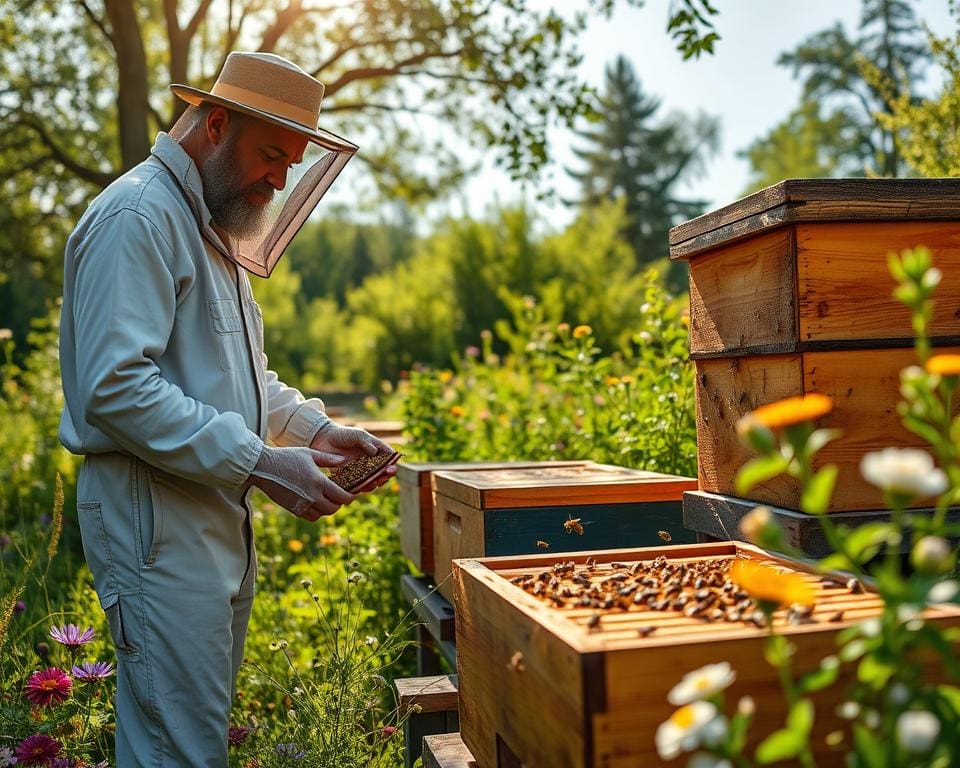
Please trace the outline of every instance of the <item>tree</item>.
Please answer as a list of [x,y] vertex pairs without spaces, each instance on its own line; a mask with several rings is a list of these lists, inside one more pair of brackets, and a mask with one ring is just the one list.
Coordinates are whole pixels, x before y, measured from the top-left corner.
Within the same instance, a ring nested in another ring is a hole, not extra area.
[[821,104],[816,101],[805,101],[765,136],[737,154],[750,162],[751,178],[744,195],[774,184],[786,178],[824,178],[863,175],[862,159],[865,149],[862,144],[863,136],[859,126],[844,110],[838,110],[826,117],[822,116]]
[[[863,0],[858,37],[851,39],[840,23],[808,38],[794,50],[781,55],[777,63],[792,69],[794,76],[804,78],[801,107],[746,151],[745,156],[764,162],[788,145],[797,143],[797,137],[822,138],[825,132],[844,147],[845,155],[833,162],[824,157],[819,169],[827,175],[864,175],[869,173],[890,177],[902,176],[906,168],[898,149],[895,134],[881,116],[889,113],[888,96],[900,97],[901,82],[919,82],[931,56],[920,38],[920,30],[911,4],[905,0]],[[753,166],[754,173],[758,180],[773,182],[785,177],[802,175],[810,167],[800,152],[793,155],[801,162],[794,166],[783,163],[783,177],[773,179],[769,174],[770,167]],[[811,109],[805,104],[818,104],[819,109]]]
[[705,201],[684,199],[677,194],[676,188],[685,177],[701,168],[707,154],[716,148],[718,139],[718,121],[702,115],[694,119],[676,114],[658,121],[659,99],[644,93],[629,61],[622,56],[606,69],[599,121],[595,127],[576,132],[588,146],[577,151],[584,165],[583,170],[567,169],[568,174],[580,184],[581,194],[577,204],[592,206],[604,200],[625,199],[627,215],[623,233],[635,252],[638,266],[664,259],[668,251],[667,233],[670,227],[703,211]]

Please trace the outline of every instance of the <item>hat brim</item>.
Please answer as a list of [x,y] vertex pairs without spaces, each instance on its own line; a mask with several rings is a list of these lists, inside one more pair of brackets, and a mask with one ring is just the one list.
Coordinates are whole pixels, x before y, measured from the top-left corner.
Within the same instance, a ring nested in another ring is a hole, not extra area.
[[170,84],[170,89],[177,97],[192,105],[197,106],[204,102],[209,102],[244,113],[301,134],[325,149],[353,154],[357,152],[358,146],[330,132],[319,129],[311,129],[299,123],[199,89],[181,84]]

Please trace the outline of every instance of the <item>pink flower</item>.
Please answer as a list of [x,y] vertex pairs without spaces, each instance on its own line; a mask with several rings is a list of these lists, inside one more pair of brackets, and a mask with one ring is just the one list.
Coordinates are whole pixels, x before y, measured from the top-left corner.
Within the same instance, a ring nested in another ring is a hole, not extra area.
[[60,754],[61,746],[57,741],[44,734],[35,734],[23,740],[15,749],[18,765],[33,766],[47,766]]
[[34,706],[51,706],[62,703],[69,697],[72,687],[72,680],[64,670],[54,667],[33,673],[28,679],[25,690],[25,696]]
[[387,739],[394,735],[397,729],[395,726],[384,726],[381,731],[381,734],[383,738]]
[[230,726],[228,732],[228,741],[231,746],[236,746],[242,743],[248,736],[251,730],[250,728],[243,726]]
[[94,630],[91,626],[82,631],[74,624],[69,624],[59,627],[51,627],[50,632],[51,637],[69,648],[76,648],[89,643],[94,639]]

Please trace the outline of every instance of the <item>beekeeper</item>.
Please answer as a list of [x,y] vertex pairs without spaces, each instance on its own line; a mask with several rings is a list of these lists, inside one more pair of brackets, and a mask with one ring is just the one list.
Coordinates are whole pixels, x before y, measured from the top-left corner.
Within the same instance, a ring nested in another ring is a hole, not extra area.
[[[358,147],[317,127],[324,86],[291,62],[267,53],[232,53],[210,92],[173,84],[171,90],[191,106],[169,134],[160,132],[148,158],[100,193],[80,219],[66,246],[60,348],[65,405],[59,434],[65,447],[86,457],[78,481],[78,514],[84,550],[118,656],[116,756],[118,766],[227,766],[228,717],[254,591],[256,563],[248,495],[256,485],[281,506],[312,522],[354,499],[318,469],[390,448],[367,432],[332,422],[319,399],[306,399],[267,369],[260,312],[245,271],[268,277],[286,246]],[[359,491],[371,491],[397,471],[393,467]]]

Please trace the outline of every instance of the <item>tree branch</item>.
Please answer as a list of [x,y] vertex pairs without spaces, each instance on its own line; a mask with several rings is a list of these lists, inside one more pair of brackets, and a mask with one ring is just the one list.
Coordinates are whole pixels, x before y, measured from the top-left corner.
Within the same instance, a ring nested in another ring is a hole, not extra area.
[[22,116],[16,123],[33,131],[49,152],[52,159],[58,162],[77,176],[82,179],[98,186],[104,188],[116,178],[114,174],[101,172],[82,165],[73,159],[56,143],[39,122],[35,122],[27,116]]
[[318,78],[321,72],[334,64],[349,52],[363,48],[377,46],[387,47],[405,43],[415,43],[419,38],[413,37],[398,38],[379,40],[368,40],[356,41],[348,45],[341,46],[329,57],[310,72],[313,77]]
[[212,0],[201,0],[200,4],[184,30],[185,39],[188,43],[196,33],[200,25],[206,16],[212,2]]
[[402,71],[407,67],[419,64],[434,58],[453,58],[461,54],[463,50],[462,48],[454,51],[426,51],[403,60],[390,67],[383,67],[361,68],[344,73],[340,78],[326,88],[326,96],[331,96],[350,83],[360,80],[404,74],[410,74]]
[[76,0],[92,23],[97,27],[107,40],[113,43],[113,38],[112,33],[108,30],[103,22],[93,11],[88,5],[86,0]]
[[280,38],[302,13],[302,0],[290,0],[287,6],[278,12],[274,23],[265,31],[258,52],[272,52]]

